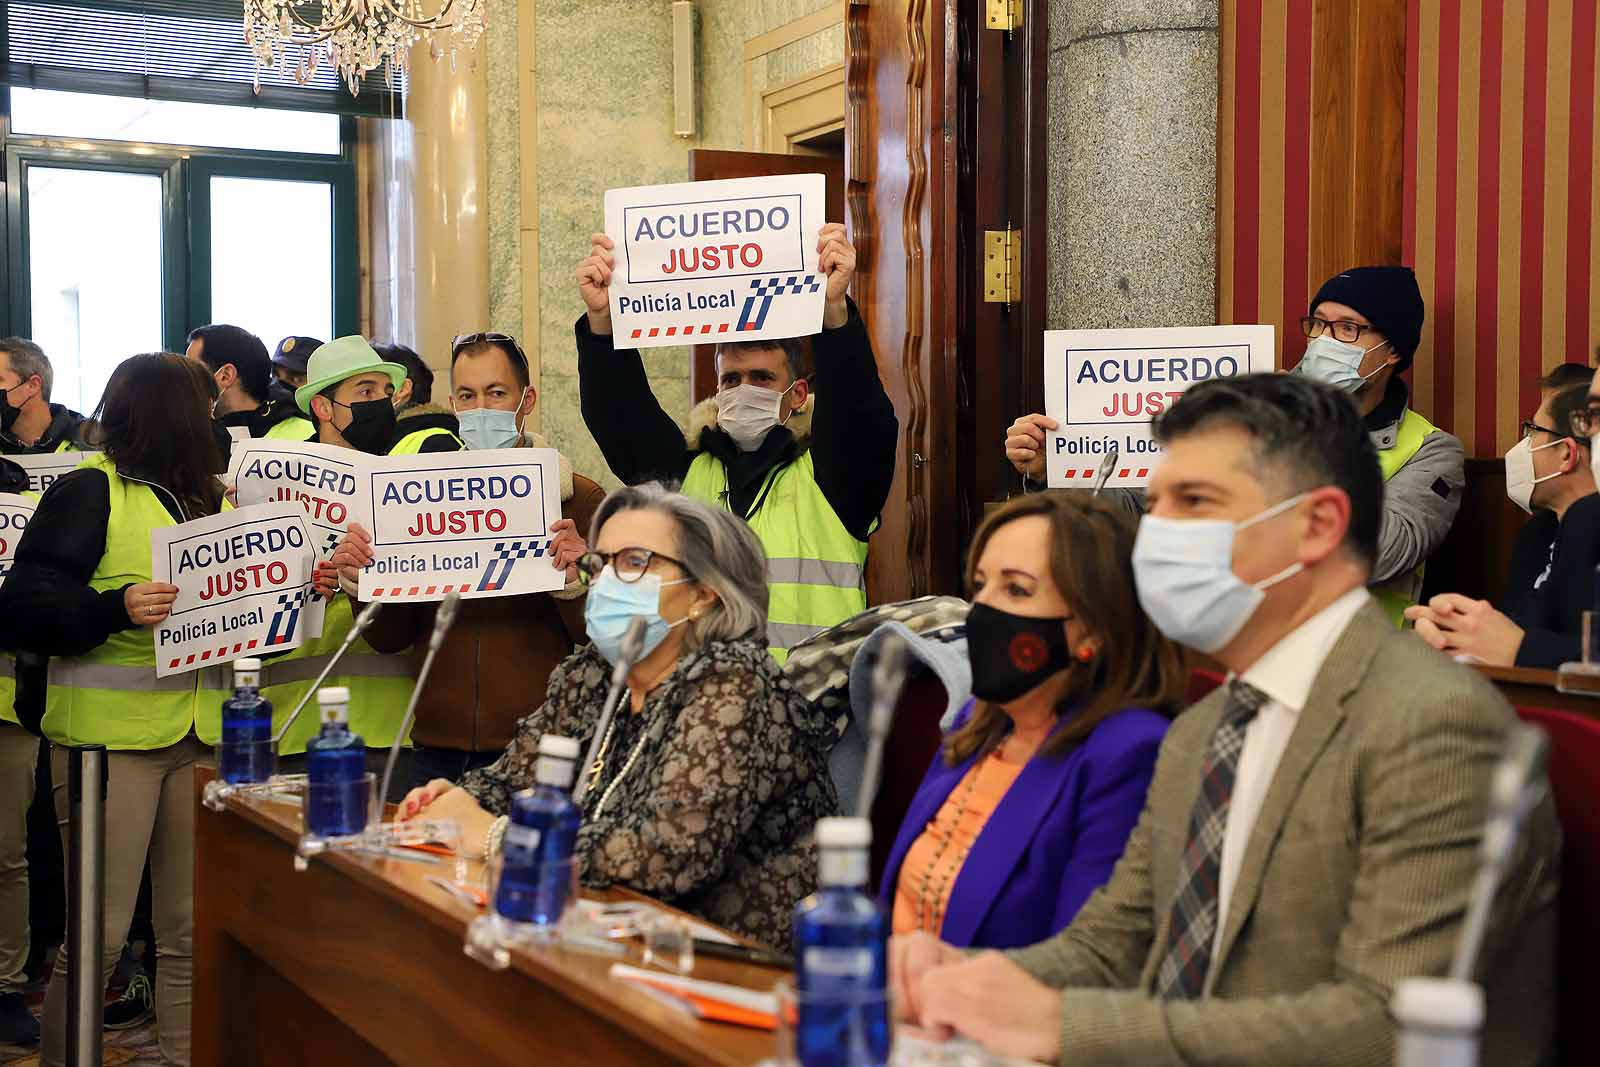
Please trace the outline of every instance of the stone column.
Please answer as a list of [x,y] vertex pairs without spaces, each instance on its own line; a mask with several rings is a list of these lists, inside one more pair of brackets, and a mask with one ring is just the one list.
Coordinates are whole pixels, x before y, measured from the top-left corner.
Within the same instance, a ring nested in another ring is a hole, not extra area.
[[461,331],[486,328],[489,320],[489,275],[487,193],[487,65],[483,43],[473,52],[458,55],[453,68],[449,56],[433,62],[426,41],[413,48],[407,106],[415,164],[413,188],[415,269],[414,347],[434,370],[448,370],[450,340]]
[[1104,328],[1210,324],[1215,323],[1217,123],[1219,63],[1218,0],[1053,0],[1050,7],[1048,103],[1047,206],[1049,230],[1047,328]]

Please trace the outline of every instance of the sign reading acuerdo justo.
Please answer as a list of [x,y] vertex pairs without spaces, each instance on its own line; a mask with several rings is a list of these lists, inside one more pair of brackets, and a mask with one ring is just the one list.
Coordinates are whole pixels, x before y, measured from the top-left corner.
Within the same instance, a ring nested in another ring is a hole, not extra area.
[[608,289],[616,345],[655,347],[698,341],[754,341],[809,335],[820,330],[826,281],[817,271],[816,247],[825,211],[824,181],[820,173],[723,180],[609,190],[605,195],[606,231],[613,241],[614,268]]
[[1144,487],[1162,450],[1149,433],[1152,420],[1172,406],[1187,388],[1198,381],[1274,369],[1274,329],[1269,326],[1218,326],[1210,327],[1115,330],[1048,331],[1045,335],[1045,413],[1059,424],[1059,429],[1046,434],[1047,484],[1057,487],[1091,486],[1105,457],[1115,449],[1119,458],[1106,485],[1113,487]]
[[566,577],[550,564],[550,523],[559,517],[557,453],[549,449],[510,449],[409,457],[405,467],[367,471],[374,562],[360,574],[360,597],[388,601],[438,601],[451,592],[470,597],[521,594],[562,588]]

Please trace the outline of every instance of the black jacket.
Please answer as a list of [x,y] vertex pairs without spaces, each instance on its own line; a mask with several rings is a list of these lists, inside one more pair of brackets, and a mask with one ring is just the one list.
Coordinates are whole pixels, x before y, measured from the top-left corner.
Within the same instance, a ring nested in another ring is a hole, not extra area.
[[68,451],[80,451],[88,449],[81,440],[82,425],[87,421],[84,416],[61,405],[51,404],[49,408],[52,416],[50,423],[37,442],[31,445],[24,444],[8,432],[0,432],[0,453],[8,455],[25,455],[54,453],[66,443]]
[[775,428],[756,451],[742,454],[727,433],[711,424],[697,429],[693,445],[652,394],[641,356],[636,349],[613,349],[612,338],[594,336],[584,315],[575,323],[583,420],[613,471],[625,484],[683,480],[696,454],[703,451],[723,460],[728,467],[730,508],[740,515],[749,515],[768,471],[810,449],[818,486],[851,535],[865,540],[884,505],[894,476],[899,423],[881,382],[867,332],[853,300],[846,324],[812,336],[815,402],[808,441],[784,427]]
[[1582,612],[1596,608],[1596,568],[1600,563],[1600,494],[1591,494],[1570,505],[1560,521],[1551,511],[1539,511],[1523,526],[1514,544],[1508,569],[1506,589],[1500,609],[1526,632],[1515,665],[1556,670],[1562,663],[1581,660]]
[[296,406],[292,394],[278,387],[269,392],[269,399],[256,408],[234,412],[217,417],[212,423],[226,471],[231,453],[233,436],[231,428],[243,428],[250,438],[261,438],[279,424],[294,418],[307,418]]

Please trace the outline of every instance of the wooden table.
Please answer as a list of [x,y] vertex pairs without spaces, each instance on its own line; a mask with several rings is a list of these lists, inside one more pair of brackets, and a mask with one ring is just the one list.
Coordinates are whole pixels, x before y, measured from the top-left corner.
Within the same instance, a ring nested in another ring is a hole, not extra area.
[[[452,1064],[582,1065],[684,1064],[747,1067],[774,1053],[774,1038],[768,1033],[696,1020],[606,976],[615,959],[554,948],[514,952],[510,969],[495,973],[462,953],[465,928],[477,911],[424,880],[429,874],[449,878],[454,868],[340,854],[320,856],[301,874],[292,865],[301,822],[297,805],[233,798],[223,814],[206,809],[198,797],[211,772],[197,773],[193,1062],[210,1066]],[[716,960],[698,960],[694,976],[766,990],[785,976],[778,970]],[[638,964],[636,947],[625,961]]]
[[1594,718],[1600,718],[1600,699],[1561,692],[1556,689],[1557,671],[1524,668],[1476,665],[1475,669],[1492,682],[1513,706],[1546,708],[1567,711]]

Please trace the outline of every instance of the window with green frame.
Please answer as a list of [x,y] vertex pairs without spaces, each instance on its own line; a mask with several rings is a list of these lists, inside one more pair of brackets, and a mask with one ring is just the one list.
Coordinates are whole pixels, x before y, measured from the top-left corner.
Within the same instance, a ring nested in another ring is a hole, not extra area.
[[0,215],[0,270],[9,297],[0,306],[0,333],[30,336],[47,351],[56,373],[52,401],[86,412],[93,409],[114,366],[129,354],[157,349],[183,351],[188,330],[211,321],[230,321],[260,335],[269,348],[286,335],[338,336],[359,330],[354,130],[355,115],[400,115],[403,89],[374,72],[352,95],[326,67],[303,84],[290,64],[260,71],[240,38],[237,0],[0,0],[0,129],[3,133],[5,209]]
[[[358,268],[352,117],[194,104],[177,121],[160,119],[161,102],[15,89],[3,94],[6,107],[5,333],[32,337],[46,349],[57,374],[52,400],[84,412],[92,410],[113,367],[126,355],[157,349],[183,352],[188,330],[211,321],[230,321],[260,335],[270,349],[283,335],[334,337],[358,331]],[[144,141],[144,131],[178,140],[187,125],[197,140],[268,143],[270,150]],[[135,113],[116,128],[101,120],[107,111]]]

